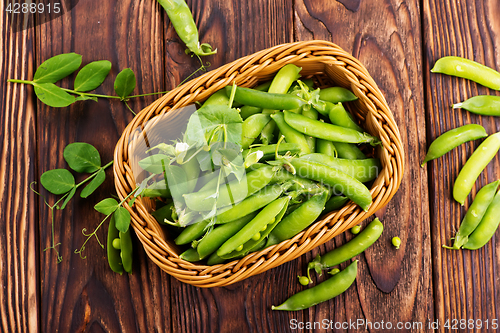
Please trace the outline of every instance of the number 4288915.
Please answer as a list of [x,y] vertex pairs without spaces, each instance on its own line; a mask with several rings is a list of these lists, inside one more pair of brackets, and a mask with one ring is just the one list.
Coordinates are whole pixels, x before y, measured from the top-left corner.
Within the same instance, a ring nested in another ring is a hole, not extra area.
[[61,12],[61,3],[50,3],[50,2],[46,4],[42,3],[33,3],[35,2],[27,3],[21,3],[15,2],[13,3],[9,3],[5,9],[5,11],[10,13],[17,14],[25,14],[32,13],[30,14],[41,13],[54,13],[56,14]]

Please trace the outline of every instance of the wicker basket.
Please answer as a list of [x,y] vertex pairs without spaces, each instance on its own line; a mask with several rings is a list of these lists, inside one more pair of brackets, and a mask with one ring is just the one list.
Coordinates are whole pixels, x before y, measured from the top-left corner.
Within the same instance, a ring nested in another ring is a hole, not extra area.
[[213,266],[189,263],[179,258],[181,251],[173,242],[158,223],[148,212],[151,206],[151,200],[138,198],[131,208],[126,205],[132,215],[132,226],[148,255],[161,269],[183,282],[200,287],[225,286],[255,275],[292,260],[326,242],[365,219],[388,203],[399,187],[403,173],[404,153],[399,131],[387,104],[376,84],[362,64],[335,44],[324,41],[308,41],[279,45],[236,60],[186,83],[170,92],[140,112],[126,128],[116,146],[113,166],[116,189],[120,198],[125,198],[135,186],[134,177],[129,159],[129,143],[136,139],[133,134],[153,117],[198,101],[202,101],[216,91],[234,82],[239,86],[251,87],[271,79],[282,66],[292,63],[302,68],[302,77],[312,76],[321,86],[336,85],[350,89],[359,99],[347,106],[368,132],[380,138],[382,143],[375,152],[381,161],[382,171],[372,185],[371,190],[373,202],[367,213],[351,202],[338,211],[331,212],[291,239],[257,252],[252,253],[241,259]]

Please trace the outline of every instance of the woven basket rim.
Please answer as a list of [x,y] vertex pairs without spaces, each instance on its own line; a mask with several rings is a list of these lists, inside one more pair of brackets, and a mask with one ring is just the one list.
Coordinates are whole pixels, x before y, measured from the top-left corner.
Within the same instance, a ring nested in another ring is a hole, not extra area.
[[358,106],[367,110],[363,115],[358,109],[356,116],[364,122],[365,130],[380,137],[382,144],[377,153],[382,163],[382,170],[370,189],[374,201],[367,212],[351,202],[340,209],[328,214],[291,239],[250,254],[241,259],[213,266],[188,262],[180,259],[175,246],[167,242],[163,229],[150,214],[139,199],[131,207],[125,205],[132,217],[131,225],[150,259],[162,269],[179,280],[200,287],[211,287],[228,285],[260,273],[294,259],[320,245],[365,219],[387,204],[397,191],[402,179],[404,168],[404,150],[398,127],[384,97],[364,66],[359,61],[332,42],[317,40],[306,41],[281,44],[235,60],[183,84],[158,99],[138,113],[124,131],[115,148],[113,169],[116,189],[119,197],[122,201],[135,187],[132,171],[128,163],[128,146],[131,133],[153,117],[196,101],[205,99],[214,92],[234,82],[242,86],[252,86],[258,83],[257,77],[275,73],[279,68],[288,63],[300,64],[312,69],[323,68],[323,73],[333,81],[329,74],[338,75],[337,79],[347,85],[358,97]]

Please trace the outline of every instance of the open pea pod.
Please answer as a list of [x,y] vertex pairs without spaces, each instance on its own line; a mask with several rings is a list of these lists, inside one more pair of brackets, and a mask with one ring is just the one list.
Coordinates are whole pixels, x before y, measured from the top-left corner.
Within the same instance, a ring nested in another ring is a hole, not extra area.
[[290,198],[287,196],[275,200],[260,211],[255,218],[246,225],[236,234],[224,243],[217,251],[217,255],[224,259],[229,259],[248,253],[268,235],[281,220],[286,211]]

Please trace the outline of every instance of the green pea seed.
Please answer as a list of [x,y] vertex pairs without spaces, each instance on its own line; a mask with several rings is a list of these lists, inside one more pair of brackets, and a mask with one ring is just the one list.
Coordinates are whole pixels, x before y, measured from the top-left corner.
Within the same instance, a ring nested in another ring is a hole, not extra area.
[[357,234],[361,231],[361,227],[358,225],[354,226],[351,230],[352,235],[353,234]]
[[309,284],[309,282],[310,282],[308,277],[306,276],[298,276],[299,282],[301,285],[305,286]]
[[256,234],[252,236],[252,240],[257,241],[261,238],[261,236],[260,232],[257,232]]
[[243,250],[243,244],[242,244],[236,248],[236,252],[237,250],[238,252]]
[[399,249],[399,248],[401,244],[401,239],[398,237],[393,237],[391,241],[393,246],[397,249]]
[[121,242],[119,238],[115,238],[112,243],[113,248],[117,249],[117,250],[121,249]]
[[261,232],[265,231],[267,229],[267,225],[263,227],[260,231]]
[[340,272],[340,269],[338,268],[334,268],[328,272],[328,274],[333,275],[334,275]]

